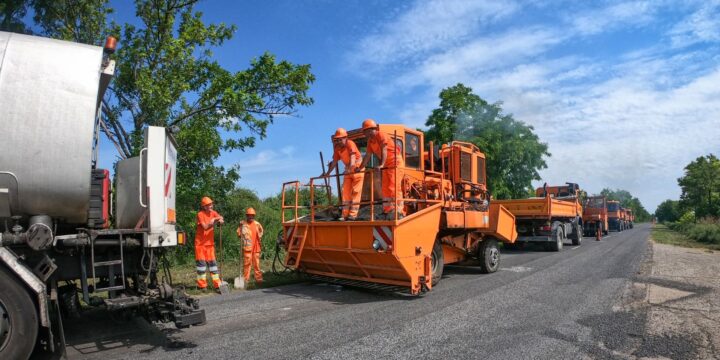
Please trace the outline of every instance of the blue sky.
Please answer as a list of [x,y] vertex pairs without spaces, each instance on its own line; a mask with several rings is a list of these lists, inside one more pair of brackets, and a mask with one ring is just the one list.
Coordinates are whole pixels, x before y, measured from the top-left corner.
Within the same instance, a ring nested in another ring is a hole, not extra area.
[[[232,70],[244,69],[252,57],[268,51],[294,63],[310,63],[317,80],[310,90],[316,104],[298,110],[298,118],[281,118],[269,128],[268,137],[247,151],[224,154],[218,162],[224,165],[240,164],[241,185],[265,196],[278,192],[283,181],[306,178],[320,173],[319,150],[330,156],[330,136],[337,127],[357,128],[367,116],[386,123],[404,123],[412,127],[422,127],[430,111],[438,105],[438,92],[461,81],[489,102],[502,101],[507,112],[533,126],[552,154],[541,177],[550,184],[576,182],[592,194],[605,187],[626,189],[639,198],[650,212],[664,199],[679,197],[676,179],[682,175],[684,165],[699,156],[720,151],[720,1],[598,1],[594,2],[523,0],[505,1],[293,1],[204,1],[198,7],[207,22],[235,23],[239,28],[233,39],[214,52],[220,64]],[[127,21],[134,13],[122,8],[114,15],[118,21]]]

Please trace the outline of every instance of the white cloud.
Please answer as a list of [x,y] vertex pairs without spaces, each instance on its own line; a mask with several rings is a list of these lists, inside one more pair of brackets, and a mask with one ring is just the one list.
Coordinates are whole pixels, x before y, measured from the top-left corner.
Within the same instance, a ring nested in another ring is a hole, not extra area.
[[411,59],[416,59],[438,49],[465,39],[484,25],[505,17],[513,13],[518,9],[518,5],[511,1],[481,0],[431,0],[417,2],[406,12],[382,28],[377,32],[360,40],[358,45],[349,54],[349,59],[352,66],[363,71],[374,67],[406,62]]
[[593,10],[579,14],[567,15],[576,32],[581,35],[590,35],[609,31],[621,26],[625,26],[629,25],[638,26],[646,24],[650,22],[654,19],[653,14],[657,6],[662,3],[658,1],[634,1],[630,2],[622,2],[597,10]]
[[673,45],[677,47],[685,47],[700,42],[720,42],[720,1],[707,1],[704,6],[673,27],[670,33]]

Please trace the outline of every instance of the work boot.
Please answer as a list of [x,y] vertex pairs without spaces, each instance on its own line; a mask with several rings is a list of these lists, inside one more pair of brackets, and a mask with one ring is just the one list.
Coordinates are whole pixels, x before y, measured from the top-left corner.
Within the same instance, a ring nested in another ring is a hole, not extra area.
[[336,220],[339,221],[344,221],[347,220],[343,217],[340,217]]
[[349,217],[345,220],[348,221],[356,221],[357,219],[357,217]]

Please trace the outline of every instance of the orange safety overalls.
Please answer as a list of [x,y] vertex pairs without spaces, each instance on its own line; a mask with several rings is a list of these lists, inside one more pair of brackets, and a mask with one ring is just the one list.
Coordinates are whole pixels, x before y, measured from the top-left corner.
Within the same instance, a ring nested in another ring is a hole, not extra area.
[[[338,145],[334,147],[334,152],[333,159],[335,162],[342,161],[345,166],[345,173],[343,181],[342,194],[342,200],[343,204],[342,211],[342,217],[347,218],[356,218],[358,214],[360,206],[364,174],[355,172],[362,162],[361,154],[356,145],[353,141],[348,139],[345,145]],[[350,163],[352,154],[355,156],[355,163]]]
[[400,149],[389,135],[378,131],[376,136],[370,138],[368,141],[367,151],[372,153],[380,159],[382,158],[382,146],[386,147],[387,151],[387,158],[385,164],[381,164],[382,168],[381,173],[382,179],[383,213],[387,214],[395,210],[395,200],[398,199],[399,213],[404,215],[404,208],[402,200],[403,197],[400,182],[404,175],[404,161]]
[[263,235],[263,227],[256,219],[251,222],[243,220],[240,224],[237,230],[237,233],[242,242],[243,252],[243,276],[246,283],[250,280],[251,267],[253,271],[255,280],[258,285],[262,283],[263,277],[260,267],[261,239]]
[[204,230],[203,225],[211,224],[214,219],[221,216],[214,210],[209,211],[201,210],[197,215],[197,223],[195,241],[195,251],[197,278],[197,284],[198,288],[203,289],[207,288],[206,273],[208,269],[211,274],[213,285],[217,290],[221,284],[215,253],[214,236],[214,227]]

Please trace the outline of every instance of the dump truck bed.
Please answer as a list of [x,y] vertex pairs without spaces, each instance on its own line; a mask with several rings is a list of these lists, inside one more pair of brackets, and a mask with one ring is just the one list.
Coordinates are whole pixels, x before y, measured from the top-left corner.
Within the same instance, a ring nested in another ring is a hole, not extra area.
[[535,219],[546,218],[574,218],[583,212],[575,197],[565,199],[561,198],[547,197],[535,197],[526,199],[496,200],[493,201],[494,204],[500,204],[508,210],[517,218],[531,218]]

